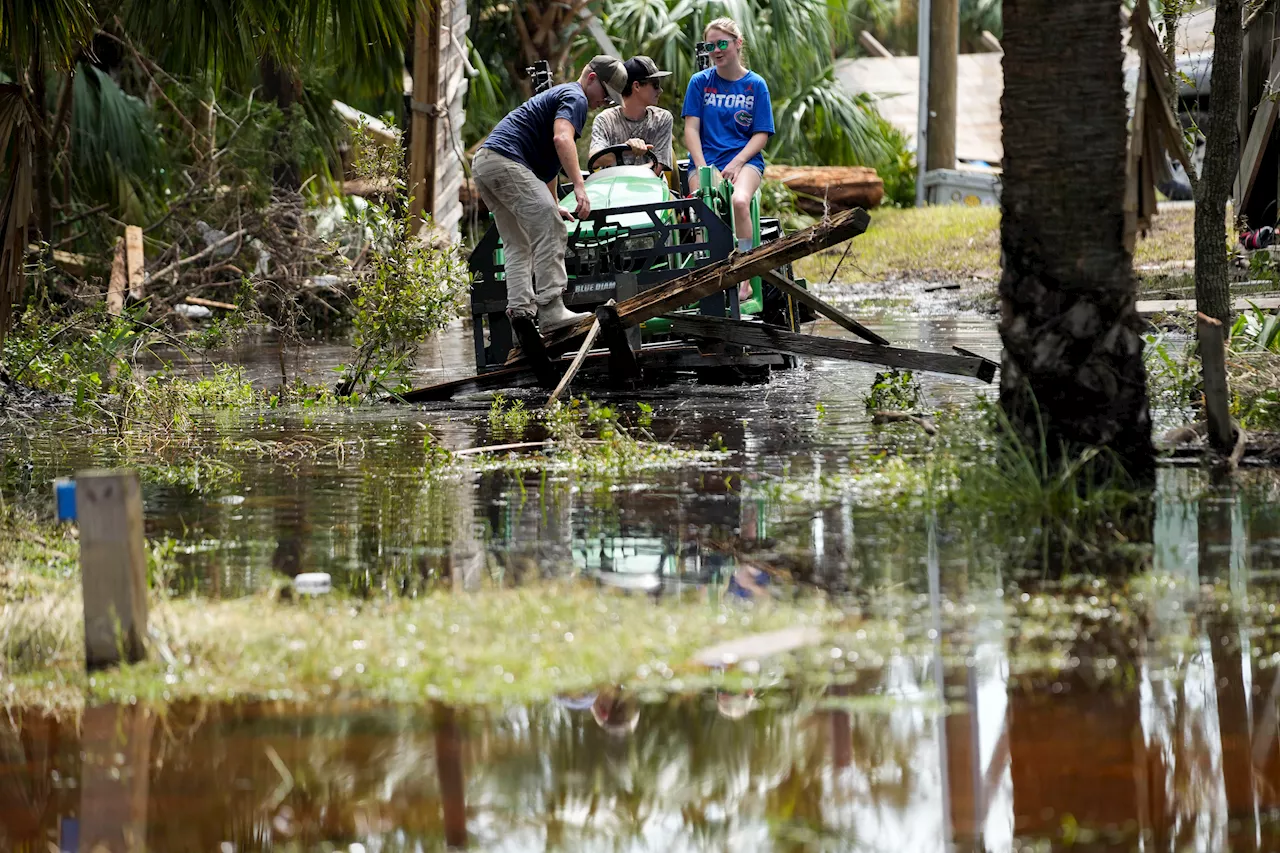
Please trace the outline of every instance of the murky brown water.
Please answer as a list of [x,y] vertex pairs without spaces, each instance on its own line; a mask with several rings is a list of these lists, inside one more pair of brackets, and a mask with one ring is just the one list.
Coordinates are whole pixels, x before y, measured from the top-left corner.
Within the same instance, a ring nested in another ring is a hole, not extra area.
[[[280,573],[330,571],[339,585],[360,594],[416,594],[438,585],[477,592],[539,576],[583,575],[604,583],[670,591],[730,575],[743,553],[857,602],[889,588],[913,596],[920,606],[901,614],[906,632],[934,641],[934,651],[902,653],[831,686],[765,685],[751,695],[633,696],[610,688],[529,707],[474,707],[263,704],[93,708],[80,720],[54,720],[31,712],[0,719],[0,850],[90,850],[99,839],[120,850],[130,838],[152,851],[434,850],[458,844],[485,850],[1226,850],[1280,850],[1280,659],[1270,656],[1275,611],[1219,606],[1274,595],[1280,575],[1280,513],[1274,477],[1245,473],[1233,487],[1213,489],[1198,472],[1162,469],[1144,571],[1177,581],[1141,619],[1092,623],[1061,640],[1063,656],[1076,662],[1061,673],[1026,657],[1026,633],[999,616],[1012,597],[1054,589],[1013,546],[1036,532],[936,528],[919,514],[886,510],[854,491],[819,492],[823,476],[845,474],[885,448],[911,453],[922,441],[911,429],[870,427],[862,398],[875,370],[818,361],[762,387],[671,386],[652,394],[608,397],[625,414],[641,400],[654,405],[653,435],[689,448],[720,440],[731,454],[711,463],[605,483],[577,477],[486,473],[440,481],[422,475],[424,423],[452,448],[489,442],[488,397],[423,408],[371,407],[322,415],[299,410],[210,419],[196,436],[237,475],[226,483],[147,486],[148,532],[176,540],[184,568],[175,588],[229,597],[260,588]],[[79,434],[54,432],[4,450],[3,489],[20,498],[98,458]],[[996,352],[995,332],[984,318],[887,318],[877,328],[904,345]],[[422,380],[432,382],[466,366],[467,338],[455,330],[422,360]],[[346,442],[344,452],[263,456],[219,443],[228,439],[303,443]],[[968,401],[978,388],[965,380],[923,377],[930,409]],[[241,354],[252,376],[269,385],[279,373],[279,355],[266,348]],[[315,347],[297,364],[317,380],[347,354],[341,347]]]

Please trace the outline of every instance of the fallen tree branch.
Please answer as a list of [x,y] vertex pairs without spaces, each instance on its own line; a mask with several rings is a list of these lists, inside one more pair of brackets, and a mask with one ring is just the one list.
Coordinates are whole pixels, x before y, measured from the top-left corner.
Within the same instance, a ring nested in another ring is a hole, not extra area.
[[159,271],[151,275],[151,281],[155,282],[174,273],[182,267],[208,256],[220,248],[237,241],[247,233],[247,229],[241,229],[200,251],[193,255],[178,260]]

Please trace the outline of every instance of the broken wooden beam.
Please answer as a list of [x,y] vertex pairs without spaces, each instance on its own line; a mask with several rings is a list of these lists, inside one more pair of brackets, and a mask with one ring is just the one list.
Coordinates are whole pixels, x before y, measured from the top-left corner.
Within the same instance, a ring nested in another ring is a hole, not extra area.
[[838,309],[775,271],[769,270],[761,274],[761,278],[785,294],[806,305],[847,330],[869,342],[881,346],[890,346],[891,342],[846,315]]
[[880,346],[833,338],[820,337],[793,332],[760,323],[684,314],[665,315],[671,321],[673,333],[716,340],[753,348],[803,355],[861,362],[897,368],[949,374],[976,378],[989,383],[995,376],[995,366],[987,359]]
[[545,407],[550,408],[554,406],[562,394],[567,390],[597,339],[601,330],[601,323],[598,315],[595,321],[574,358],[547,400]]
[[[871,218],[864,209],[853,209],[835,215],[799,232],[689,272],[619,303],[617,307],[619,319],[623,326],[634,326],[735,286],[744,281],[844,242],[865,232]],[[589,331],[594,321],[593,316],[548,336],[542,343],[548,352],[564,352]],[[514,366],[523,360],[522,350],[514,350],[506,362],[506,366]]]

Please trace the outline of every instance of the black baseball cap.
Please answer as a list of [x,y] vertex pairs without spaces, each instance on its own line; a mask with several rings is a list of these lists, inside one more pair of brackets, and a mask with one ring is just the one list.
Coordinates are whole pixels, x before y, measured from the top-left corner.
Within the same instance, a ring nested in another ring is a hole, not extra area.
[[654,61],[648,56],[638,55],[627,61],[625,65],[630,84],[670,76],[673,72],[660,70]]

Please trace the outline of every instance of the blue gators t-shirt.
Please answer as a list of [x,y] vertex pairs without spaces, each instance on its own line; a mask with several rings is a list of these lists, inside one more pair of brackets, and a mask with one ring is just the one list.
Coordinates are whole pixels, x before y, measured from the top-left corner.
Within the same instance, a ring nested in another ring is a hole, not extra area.
[[570,121],[574,128],[575,139],[581,134],[587,114],[588,102],[581,86],[575,82],[558,85],[533,97],[502,119],[493,129],[482,146],[528,167],[541,182],[549,182],[560,170],[561,166],[554,146],[553,131],[555,120],[561,118]]
[[[767,85],[762,77],[750,70],[738,81],[728,81],[718,75],[713,66],[691,77],[687,88],[682,112],[684,117],[698,117],[700,121],[700,138],[706,162],[722,170],[746,146],[752,135],[759,132],[775,133],[770,97]],[[764,159],[761,152],[748,162],[764,173]]]

